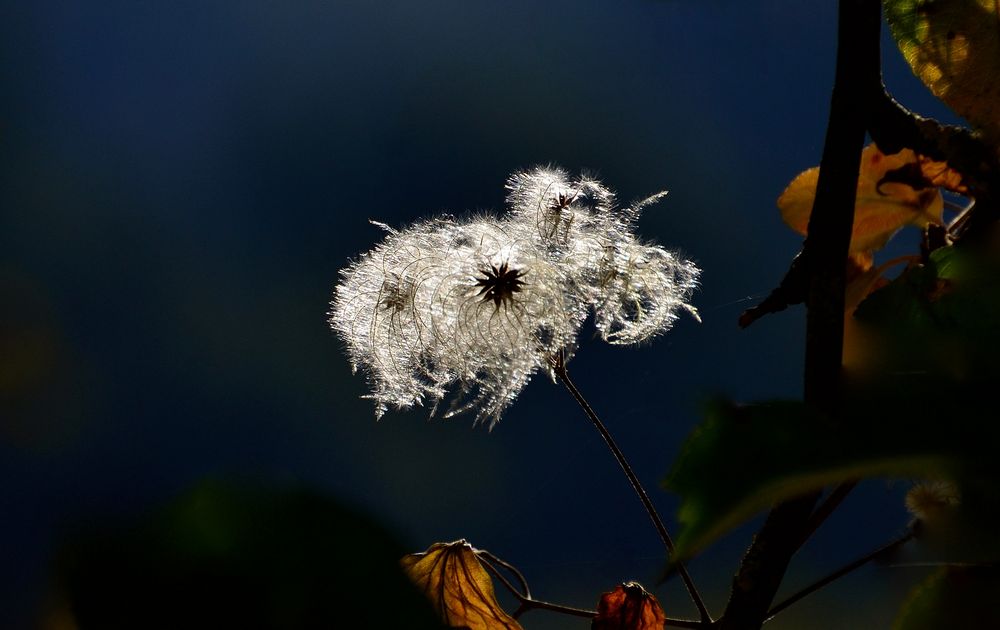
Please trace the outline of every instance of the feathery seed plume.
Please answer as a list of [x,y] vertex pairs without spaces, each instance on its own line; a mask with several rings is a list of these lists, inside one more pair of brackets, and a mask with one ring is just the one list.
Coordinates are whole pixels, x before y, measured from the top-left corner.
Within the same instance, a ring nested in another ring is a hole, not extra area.
[[378,418],[391,406],[404,409],[430,400],[434,407],[451,392],[455,396],[446,416],[473,409],[477,422],[489,420],[491,429],[536,371],[551,373],[551,360],[574,353],[578,331],[591,312],[601,338],[612,344],[635,344],[670,329],[680,309],[698,317],[687,301],[697,284],[699,271],[694,264],[658,246],[641,243],[634,234],[634,224],[642,207],[664,196],[663,192],[630,208],[616,209],[614,194],[599,182],[587,176],[571,180],[565,171],[551,167],[515,173],[507,182],[509,208],[503,219],[481,216],[466,220],[442,218],[420,222],[399,231],[377,223],[388,232],[383,242],[342,270],[329,313],[329,323],[345,343],[354,370],[363,369],[369,380]]

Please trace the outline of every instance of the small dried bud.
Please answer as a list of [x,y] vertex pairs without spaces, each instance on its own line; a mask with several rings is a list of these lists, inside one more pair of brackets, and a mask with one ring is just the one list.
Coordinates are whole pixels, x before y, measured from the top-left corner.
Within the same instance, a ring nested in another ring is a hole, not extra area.
[[592,630],[662,630],[665,626],[665,614],[655,597],[636,582],[627,582],[618,586],[612,591],[602,595],[598,608],[598,614],[592,621]]

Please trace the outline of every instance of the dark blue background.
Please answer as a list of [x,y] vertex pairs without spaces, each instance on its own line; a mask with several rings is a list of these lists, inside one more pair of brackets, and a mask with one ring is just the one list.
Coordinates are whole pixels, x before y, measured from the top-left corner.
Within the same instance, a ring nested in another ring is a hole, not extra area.
[[[718,392],[746,400],[799,395],[804,318],[796,309],[739,331],[737,314],[776,284],[801,240],[781,223],[774,200],[796,173],[819,162],[834,64],[835,3],[794,1],[258,2],[37,2],[5,3],[0,23],[0,283],[4,337],[0,434],[0,627],[24,627],[42,604],[54,545],[76,523],[137,512],[160,503],[208,475],[305,482],[373,513],[415,550],[461,536],[519,565],[540,597],[586,607],[622,579],[653,583],[663,560],[655,533],[599,437],[564,391],[538,377],[490,434],[466,418],[426,421],[424,413],[391,413],[379,423],[324,319],[339,268],[382,238],[369,217],[398,226],[436,213],[502,209],[504,179],[514,170],[540,163],[593,170],[627,201],[667,188],[671,195],[643,216],[641,234],[693,257],[705,272],[695,300],[705,323],[684,319],[666,336],[638,349],[609,348],[586,331],[571,371],[606,421],[664,513],[673,515],[677,500],[656,487],[698,417],[699,401]],[[888,539],[905,523],[900,484],[867,482],[797,558],[787,583],[793,587]],[[775,628],[886,627],[917,569],[868,568],[798,605],[773,624]],[[751,528],[727,536],[690,566],[714,609],[720,609]],[[948,116],[912,75],[891,43],[884,52],[887,81],[901,101],[928,115]],[[679,584],[671,582],[656,591],[671,616],[692,614]],[[530,628],[583,628],[581,621],[536,611],[523,619]],[[896,242],[911,250],[918,236],[905,232]]]

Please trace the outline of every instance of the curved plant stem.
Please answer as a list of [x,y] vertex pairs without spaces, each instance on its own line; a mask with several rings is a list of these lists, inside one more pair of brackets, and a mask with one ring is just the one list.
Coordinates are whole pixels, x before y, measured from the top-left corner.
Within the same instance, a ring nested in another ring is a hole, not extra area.
[[[490,552],[485,550],[480,549],[475,551],[481,560],[485,558],[488,562],[497,564],[511,572],[518,580],[523,590],[521,593],[528,599],[532,599],[531,592],[525,577],[515,566],[501,559]],[[508,588],[513,588],[507,583]]]
[[772,607],[767,614],[768,619],[809,595],[821,589],[836,580],[863,566],[869,562],[889,553],[906,543],[914,537],[914,531],[908,531],[905,535],[883,546],[876,550],[841,567],[824,577],[788,597]]
[[[615,457],[650,517],[669,555],[674,554],[674,543],[656,510],[639,480],[628,463],[625,457],[602,422],[570,378],[563,357],[552,360],[553,371],[590,419]],[[675,565],[691,598],[699,612],[701,626],[713,623],[711,617],[700,595],[683,563],[677,561]]]
[[[511,615],[516,619],[529,610],[538,609],[580,617],[593,618],[597,616],[597,611],[573,607],[534,599],[530,595],[530,591],[523,574],[513,566],[485,550],[477,550],[477,554],[483,566],[496,577],[519,602],[519,608]],[[700,621],[666,618],[665,625],[671,627],[698,629],[704,628],[704,624]],[[520,592],[494,564],[495,562],[515,575],[525,591]]]
[[[495,576],[520,603],[519,607],[512,615],[515,619],[525,612],[532,609],[541,609],[581,617],[592,618],[598,615],[596,611],[562,605],[535,599],[530,596],[530,592],[522,574],[512,566],[489,553],[485,553],[480,550],[477,554],[483,566]],[[524,592],[519,591],[493,563],[496,562],[516,575],[524,588]]]

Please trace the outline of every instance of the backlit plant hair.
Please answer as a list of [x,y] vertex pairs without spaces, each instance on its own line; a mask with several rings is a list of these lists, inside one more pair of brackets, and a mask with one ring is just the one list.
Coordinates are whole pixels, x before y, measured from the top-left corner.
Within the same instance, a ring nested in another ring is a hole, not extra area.
[[405,408],[428,401],[434,407],[451,392],[454,396],[446,417],[465,410],[474,410],[476,422],[488,421],[491,429],[535,372],[542,369],[554,377],[552,362],[572,356],[580,327],[591,312],[602,340],[616,344],[637,344],[669,329],[682,309],[697,316],[687,301],[696,285],[699,271],[694,264],[660,247],[641,243],[634,234],[634,221],[645,202],[631,208],[615,209],[613,193],[596,180],[585,177],[572,180],[559,168],[539,168],[514,174],[507,182],[509,209],[503,217],[441,218],[417,223],[402,231],[386,227],[386,239],[343,270],[328,319],[346,345],[353,368],[367,373],[378,418],[390,407]]
[[[571,180],[564,170],[544,166],[513,174],[508,180],[508,208],[504,217],[438,218],[397,230],[376,222],[389,233],[381,243],[342,270],[329,313],[329,323],[345,343],[354,370],[362,369],[369,379],[378,419],[391,407],[404,408],[430,401],[433,413],[441,399],[453,394],[446,417],[469,410],[493,429],[504,410],[539,369],[563,383],[605,440],[651,519],[667,551],[671,555],[675,545],[648,496],[607,429],[569,377],[566,363],[576,349],[577,334],[591,313],[600,337],[611,344],[636,344],[669,330],[681,309],[697,318],[697,311],[687,301],[697,285],[699,270],[693,263],[658,246],[640,242],[633,230],[641,208],[665,196],[662,192],[623,210],[616,208],[614,193],[590,176]],[[675,565],[704,622],[711,617],[682,562]]]

